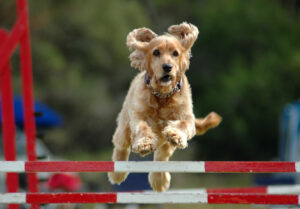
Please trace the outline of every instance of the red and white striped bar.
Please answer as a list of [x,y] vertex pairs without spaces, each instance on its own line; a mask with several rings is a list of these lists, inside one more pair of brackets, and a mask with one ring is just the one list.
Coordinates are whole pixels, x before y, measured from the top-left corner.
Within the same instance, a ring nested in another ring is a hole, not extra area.
[[261,186],[247,187],[227,188],[210,188],[190,189],[174,190],[170,190],[168,191],[175,192],[179,192],[183,193],[188,192],[214,194],[238,194],[242,193],[247,194],[300,194],[300,185],[281,185],[279,186]]
[[0,194],[0,203],[7,204],[26,204],[61,203],[113,203],[127,204],[131,203],[144,204],[161,204],[165,203],[188,204],[192,203],[215,204],[253,204],[286,205],[299,205],[299,195],[288,195],[254,194],[209,194],[190,192],[183,193],[179,192],[167,192],[163,193],[147,192],[144,193],[140,192],[136,192],[130,193],[123,192],[119,193],[28,193],[30,194],[22,193],[12,193]]
[[206,173],[287,173],[285,172],[293,173],[300,172],[300,161],[296,162],[262,161],[184,161],[171,161],[167,162],[157,161],[156,162],[150,161],[141,161],[137,162],[133,161],[115,161],[117,162],[109,161],[30,161],[26,162],[22,161],[0,161],[0,172],[137,172],[135,173],[144,172],[162,172],[166,171],[173,172]]

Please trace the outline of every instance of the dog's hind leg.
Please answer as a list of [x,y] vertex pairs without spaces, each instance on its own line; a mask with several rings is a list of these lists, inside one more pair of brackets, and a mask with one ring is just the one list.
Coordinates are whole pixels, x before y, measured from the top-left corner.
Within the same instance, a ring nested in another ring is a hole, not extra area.
[[[151,185],[151,186],[155,191],[162,192],[168,189],[170,185],[171,176],[169,172],[151,172],[153,173],[149,173],[149,181]],[[168,161],[170,157],[174,152],[176,148],[175,146],[170,145],[170,143],[166,143],[163,145],[158,149],[154,152],[154,160],[157,161]]]
[[[119,125],[117,128],[113,137],[113,141],[114,147],[112,159],[114,161],[128,161],[129,156],[130,152],[130,131],[129,127],[123,127]],[[108,175],[109,181],[113,184],[119,184],[124,181],[127,177],[128,176],[128,172],[109,172]]]
[[208,131],[210,129],[215,127],[219,125],[222,120],[222,117],[216,113],[215,112],[211,112],[204,118],[196,118],[195,121],[196,131],[196,135],[202,135]]

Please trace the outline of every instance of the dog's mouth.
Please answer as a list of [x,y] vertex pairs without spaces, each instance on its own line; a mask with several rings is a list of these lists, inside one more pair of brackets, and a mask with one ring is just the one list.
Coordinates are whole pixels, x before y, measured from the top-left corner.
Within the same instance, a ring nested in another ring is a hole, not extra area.
[[171,76],[167,74],[168,75],[165,75],[159,79],[163,82],[167,82],[172,81],[172,76]]

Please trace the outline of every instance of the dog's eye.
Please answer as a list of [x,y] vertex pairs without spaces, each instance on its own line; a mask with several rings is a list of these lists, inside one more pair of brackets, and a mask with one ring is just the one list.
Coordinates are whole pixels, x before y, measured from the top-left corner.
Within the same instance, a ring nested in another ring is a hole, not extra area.
[[177,57],[179,54],[177,53],[179,52],[175,50],[173,53],[173,56]]
[[153,51],[153,55],[155,56],[159,56],[160,55],[160,51],[157,49]]

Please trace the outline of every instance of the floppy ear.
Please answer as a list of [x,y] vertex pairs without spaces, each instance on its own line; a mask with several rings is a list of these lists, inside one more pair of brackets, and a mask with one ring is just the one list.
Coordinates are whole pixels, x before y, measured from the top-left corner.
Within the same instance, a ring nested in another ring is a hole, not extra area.
[[199,32],[197,27],[191,24],[189,24],[185,22],[184,22],[179,25],[175,25],[171,26],[168,28],[168,32],[172,35],[173,35],[178,39],[185,50],[185,52],[182,57],[181,62],[181,69],[185,71],[186,70],[189,68],[190,61],[189,60],[191,56],[191,48],[193,45],[198,36]]
[[153,38],[157,37],[157,34],[156,34],[149,29],[145,28],[139,28],[141,29],[136,29],[129,33],[127,37],[127,45],[130,51],[135,50],[130,54],[129,58],[131,62],[131,66],[142,71],[142,70],[146,70],[147,67],[146,50],[149,43]]
[[176,37],[180,42],[183,47],[187,50],[191,49],[191,48],[193,45],[198,36],[199,32],[197,27],[191,24],[189,24],[185,22],[184,22],[179,25],[175,25],[171,26],[168,28],[168,32]]

